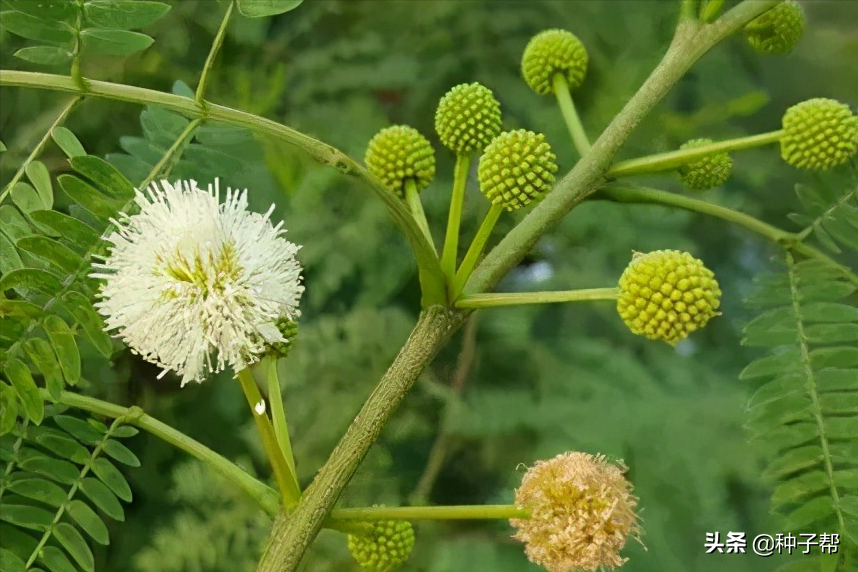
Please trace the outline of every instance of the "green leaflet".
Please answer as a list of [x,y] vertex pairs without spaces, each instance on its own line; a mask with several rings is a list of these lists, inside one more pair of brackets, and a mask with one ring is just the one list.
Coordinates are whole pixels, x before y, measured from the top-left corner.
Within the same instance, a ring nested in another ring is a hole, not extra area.
[[132,501],[132,493],[130,487],[121,472],[109,461],[103,457],[99,457],[93,463],[91,468],[95,474],[117,497],[128,502]]
[[105,333],[103,320],[96,312],[89,298],[78,292],[74,291],[69,291],[63,297],[66,307],[79,325],[83,330],[89,340],[98,351],[107,358],[113,354],[113,343],[110,337]]
[[44,260],[54,267],[62,275],[67,275],[74,274],[83,263],[82,258],[66,246],[56,240],[42,236],[34,235],[19,239],[16,244],[18,248]]
[[29,213],[33,211],[51,208],[46,206],[39,194],[31,185],[22,181],[18,181],[11,190],[11,197],[16,206],[24,213]]
[[103,545],[109,544],[109,538],[108,531],[105,525],[93,510],[88,505],[81,501],[77,500],[72,500],[67,507],[67,512],[76,523],[96,542]]
[[134,185],[112,165],[98,157],[89,155],[70,158],[69,162],[73,169],[93,182],[100,191],[114,199],[120,200],[124,202],[134,197],[135,191]]
[[90,0],[84,6],[84,13],[87,23],[97,27],[127,30],[144,28],[150,25],[168,13],[172,6],[159,2],[140,0]]
[[58,126],[53,130],[51,134],[54,141],[67,156],[67,157],[72,158],[86,155],[85,149],[75,135],[68,129],[62,126]]
[[29,368],[20,360],[14,358],[7,361],[4,367],[4,373],[14,389],[24,409],[25,415],[36,424],[41,423],[44,416],[44,404],[41,398],[37,387],[30,373]]
[[43,328],[50,339],[56,353],[61,369],[66,380],[71,385],[75,385],[80,378],[80,357],[73,333],[65,321],[55,315],[48,315],[42,323]]
[[94,28],[82,30],[81,35],[84,53],[88,55],[98,55],[127,56],[132,55],[149,47],[155,41],[151,37],[141,33],[123,30]]
[[26,478],[11,482],[8,486],[9,490],[21,496],[42,502],[51,506],[58,507],[63,505],[67,499],[67,494],[61,487],[50,481],[37,478]]
[[81,480],[81,489],[97,508],[115,520],[124,521],[125,517],[123,508],[117,497],[110,490],[106,485],[96,478],[88,477]]
[[87,211],[97,218],[106,221],[117,214],[120,205],[114,200],[110,198],[90,184],[73,175],[65,174],[59,176],[57,179],[61,187],[71,200],[77,203]]
[[0,232],[0,273],[5,274],[23,267],[24,266],[22,261],[16,250],[14,243],[4,234]]
[[26,172],[27,176],[37,192],[44,209],[51,209],[53,205],[53,191],[50,176],[46,166],[41,161],[35,160],[29,163],[26,168]]
[[38,17],[22,12],[13,10],[0,12],[0,22],[6,30],[21,37],[46,43],[70,48],[74,38],[74,28],[65,22],[44,20]]
[[65,522],[61,522],[54,526],[53,534],[60,544],[85,572],[94,572],[95,568],[95,564],[94,557],[86,541],[74,526]]
[[254,18],[266,17],[283,13],[290,11],[296,8],[301,4],[303,0],[237,0],[238,11],[245,17]]
[[74,54],[65,48],[57,46],[34,46],[19,49],[14,54],[14,56],[29,62],[42,65],[61,65],[70,62]]
[[55,399],[59,399],[60,392],[64,389],[62,372],[53,349],[47,341],[41,338],[32,338],[27,340],[23,343],[23,347],[26,354],[32,362],[38,369],[44,377],[45,384],[51,396]]
[[30,218],[38,228],[50,236],[59,238],[80,254],[84,254],[93,245],[99,240],[99,235],[91,227],[77,219],[57,211],[47,210],[30,213]]

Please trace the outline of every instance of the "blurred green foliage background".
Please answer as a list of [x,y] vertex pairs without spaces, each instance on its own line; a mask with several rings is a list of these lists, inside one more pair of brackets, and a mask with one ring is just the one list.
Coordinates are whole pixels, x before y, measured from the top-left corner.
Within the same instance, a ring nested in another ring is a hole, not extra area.
[[[472,320],[416,386],[349,488],[343,506],[421,502],[436,504],[509,502],[525,465],[570,449],[624,458],[641,504],[645,547],[629,545],[627,572],[757,572],[790,560],[743,555],[705,555],[705,532],[744,531],[749,535],[780,532],[768,512],[769,485],[759,479],[762,459],[742,428],[747,391],[736,375],[758,353],[739,346],[740,328],[748,316],[740,302],[773,250],[754,236],[711,219],[656,207],[632,207],[591,201],[574,210],[501,285],[508,290],[613,286],[634,251],[671,248],[691,251],[715,271],[724,291],[723,316],[676,348],[631,336],[609,303],[487,310]],[[422,194],[434,235],[442,237],[454,163],[433,132],[436,101],[453,85],[476,80],[493,89],[502,105],[505,127],[543,131],[557,153],[562,174],[577,160],[553,100],[534,95],[519,77],[519,57],[530,36],[551,26],[578,34],[590,53],[589,77],[575,97],[586,128],[594,139],[655,66],[673,33],[677,1],[316,0],[274,20],[233,19],[209,92],[209,100],[264,115],[315,136],[358,158],[376,130],[393,123],[409,123],[431,138],[437,149],[438,179]],[[301,480],[309,483],[404,340],[419,308],[418,283],[408,248],[371,194],[279,143],[211,128],[206,141],[224,154],[217,164],[189,152],[174,172],[249,188],[252,207],[263,212],[272,201],[300,250],[307,286],[298,345],[283,368],[286,403]],[[736,36],[705,56],[635,133],[620,159],[671,149],[692,137],[724,138],[776,129],[785,107],[817,95],[858,105],[858,1],[804,1],[810,23],[804,39],[789,57],[760,56]],[[129,442],[144,464],[127,474],[136,495],[124,523],[115,523],[110,547],[100,548],[100,571],[251,571],[269,524],[250,502],[183,454],[142,433]],[[157,370],[126,353],[109,364],[91,352],[83,364],[88,393],[124,404],[134,404],[261,474],[268,475],[240,389],[227,376],[180,390],[176,379],[155,380]],[[170,91],[178,80],[194,87],[226,5],[207,0],[183,0],[147,32],[157,39],[153,47],[129,60],[90,60],[85,76]],[[533,571],[506,523],[418,523],[418,545],[404,572]],[[139,107],[90,98],[67,122],[91,153],[105,155],[138,180],[171,116],[151,110],[141,129]],[[734,176],[721,188],[703,197],[793,229],[784,215],[797,209],[792,185],[813,180],[783,165],[773,147],[738,154]],[[3,88],[0,133],[10,150],[1,157],[0,180],[8,180],[67,100],[63,95]],[[307,570],[356,570],[341,535],[324,531],[303,566]],[[468,241],[488,207],[471,176],[463,227]],[[30,69],[11,55],[24,41],[0,31],[2,68]],[[51,145],[43,157],[54,174],[69,168]],[[678,180],[666,176],[647,183],[679,191]],[[517,216],[503,216],[495,235],[511,229]]]

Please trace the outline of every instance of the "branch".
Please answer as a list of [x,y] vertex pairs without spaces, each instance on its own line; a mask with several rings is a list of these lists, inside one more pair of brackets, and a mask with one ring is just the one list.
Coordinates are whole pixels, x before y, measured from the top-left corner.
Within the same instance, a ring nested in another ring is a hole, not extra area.
[[[143,88],[89,79],[86,95],[146,105],[152,104],[188,115],[218,121],[268,135],[283,142],[300,148],[321,163],[330,165],[347,175],[357,178],[363,182],[385,203],[394,221],[406,237],[418,263],[424,308],[434,304],[442,304],[446,302],[444,279],[436,253],[423,235],[405,203],[395,196],[353,159],[331,146],[281,124],[249,113],[204,101],[198,104],[190,98]],[[70,77],[52,74],[7,70],[0,70],[0,86],[26,87],[81,94],[85,93]]]

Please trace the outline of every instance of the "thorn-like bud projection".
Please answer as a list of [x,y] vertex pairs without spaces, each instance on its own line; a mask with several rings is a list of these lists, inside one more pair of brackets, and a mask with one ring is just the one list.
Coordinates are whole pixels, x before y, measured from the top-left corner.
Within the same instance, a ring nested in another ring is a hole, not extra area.
[[539,33],[530,40],[523,53],[521,65],[523,77],[529,86],[538,94],[545,95],[553,93],[553,78],[556,73],[564,76],[571,90],[575,89],[582,84],[587,71],[588,55],[585,48],[579,39],[573,33],[560,29],[551,29]]
[[434,150],[429,141],[414,128],[402,124],[381,129],[370,141],[365,157],[365,162],[370,172],[381,180],[388,189],[400,197],[404,197],[406,180],[415,180],[417,190],[421,191],[431,183],[435,174],[435,159]]
[[546,141],[544,135],[525,130],[517,130],[502,133],[489,144],[481,157],[478,169],[478,177],[481,191],[494,204],[501,204],[510,211],[523,207],[534,200],[538,200],[549,191],[555,179],[553,174],[557,169],[555,155]]
[[288,356],[294,346],[295,340],[298,334],[298,323],[286,317],[281,317],[275,324],[285,341],[272,344],[268,344],[265,353],[273,356],[277,358],[284,358]]
[[562,453],[547,461],[539,461],[526,472],[515,494],[515,505],[530,512],[530,519],[510,519],[511,525],[518,529],[514,537],[524,543],[527,558],[551,572],[590,571],[613,569],[627,561],[618,554],[629,537],[639,538],[640,529],[635,511],[637,500],[631,493],[632,485],[624,476],[626,469],[622,464],[612,464],[602,455],[592,455],[580,452]]
[[744,31],[747,40],[752,47],[758,51],[773,54],[788,54],[802,37],[805,28],[806,20],[802,7],[794,0],[786,0],[754,19],[745,26]]
[[847,105],[832,99],[822,98],[814,98],[797,104],[789,108],[784,115],[782,122],[784,133],[780,141],[781,155],[786,162],[797,168],[813,170],[826,170],[845,163],[858,152],[858,118]]
[[435,128],[443,145],[457,154],[466,154],[484,149],[501,131],[501,116],[500,105],[490,89],[476,82],[469,84],[462,84],[454,87],[447,92],[440,101],[435,116]]
[[[733,161],[727,152],[717,152],[692,161],[678,168],[681,180],[690,190],[705,190],[720,186],[728,179],[732,171]],[[691,140],[680,146],[681,150],[697,148],[714,142],[710,139],[703,138]]]
[[643,254],[637,252],[619,280],[619,295],[617,305],[619,315],[633,333],[652,339],[660,339],[674,345],[694,331],[703,327],[712,318],[721,314],[717,310],[720,304],[721,291],[712,271],[705,267],[703,262],[688,253],[674,250],[660,250]]
[[415,537],[412,525],[409,521],[392,520],[367,523],[370,527],[370,531],[363,535],[348,534],[348,550],[361,567],[374,572],[388,572],[395,569],[406,561],[411,554],[415,541]]

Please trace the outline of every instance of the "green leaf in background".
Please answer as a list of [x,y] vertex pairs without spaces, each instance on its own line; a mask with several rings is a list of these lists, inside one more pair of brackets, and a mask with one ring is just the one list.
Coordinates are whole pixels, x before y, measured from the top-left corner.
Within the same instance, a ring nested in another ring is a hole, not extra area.
[[53,530],[54,536],[68,553],[85,572],[94,572],[95,563],[93,555],[87,543],[78,530],[70,524],[64,522],[60,522],[55,525]]
[[62,371],[67,382],[71,385],[75,385],[80,378],[81,365],[80,362],[80,355],[72,331],[63,319],[55,315],[48,315],[43,322],[43,328],[52,342],[54,348]]
[[103,545],[109,545],[109,536],[108,531],[104,523],[92,509],[85,503],[79,500],[72,500],[67,507],[67,512],[74,521],[96,542]]
[[19,11],[41,19],[54,20],[70,20],[74,18],[78,12],[76,3],[68,0],[40,0],[36,2],[32,0],[6,0],[6,4]]
[[4,274],[18,269],[23,268],[23,264],[12,241],[4,234],[0,232],[0,273]]
[[66,556],[62,550],[55,546],[47,545],[41,551],[39,561],[47,567],[52,572],[78,572]]
[[64,238],[72,245],[76,246],[81,251],[85,252],[100,239],[100,235],[89,226],[74,217],[52,210],[30,212],[29,217],[42,231],[51,236]]
[[88,477],[81,480],[81,489],[84,493],[99,509],[112,518],[119,521],[124,521],[125,518],[124,511],[121,504],[117,498],[104,483],[95,478]]
[[80,293],[75,291],[69,291],[63,297],[67,308],[84,332],[95,348],[105,357],[109,357],[113,352],[113,344],[109,335],[104,332],[104,324],[101,318],[95,311],[90,300]]
[[57,415],[52,418],[61,428],[82,442],[88,445],[95,445],[101,442],[103,438],[103,434],[96,429],[91,425],[85,421],[75,417],[64,415]]
[[43,162],[36,160],[29,162],[26,168],[26,173],[32,184],[35,188],[46,210],[52,209],[53,203],[53,192],[50,175],[47,168]]
[[301,4],[303,0],[237,0],[237,6],[239,11],[243,16],[251,18],[257,18],[275,15],[287,12],[296,8]]
[[4,572],[25,572],[26,563],[13,553],[5,548],[0,548],[0,569]]
[[19,410],[15,391],[11,386],[0,380],[0,408],[0,436],[7,434],[13,430],[17,422],[18,410]]
[[22,212],[27,213],[38,210],[46,210],[50,207],[46,208],[38,192],[29,184],[25,182],[19,181],[14,186],[11,191],[11,196],[15,204]]
[[86,155],[86,151],[73,132],[63,126],[59,126],[54,128],[51,134],[55,142],[66,155],[70,158]]
[[74,30],[68,25],[63,22],[46,20],[17,11],[5,11],[0,13],[0,24],[8,31],[21,37],[56,45],[70,47],[75,37]]
[[8,486],[9,490],[24,497],[43,502],[51,506],[60,507],[67,501],[67,492],[53,482],[38,478],[26,478],[11,482]]
[[46,386],[51,396],[55,399],[59,399],[59,396],[64,387],[62,373],[54,351],[50,344],[45,340],[41,338],[30,338],[24,342],[23,346],[27,355],[44,377]]
[[0,279],[0,294],[12,288],[25,298],[29,296],[31,292],[39,292],[44,294],[51,295],[63,287],[58,279],[51,274],[43,270],[34,268],[22,268],[3,275]]
[[132,493],[130,487],[121,472],[109,461],[103,457],[99,457],[92,463],[92,470],[99,479],[115,494],[121,499],[131,503],[132,497]]
[[42,236],[36,235],[20,238],[16,244],[19,249],[39,258],[46,261],[61,272],[70,275],[76,273],[83,265],[83,260],[75,253],[66,246],[56,240]]
[[1,141],[0,142],[0,152],[6,151],[7,149],[6,145]]
[[0,207],[0,227],[9,238],[14,241],[24,236],[28,236],[33,234],[32,230],[25,219],[17,209],[10,205],[4,205]]
[[107,455],[119,462],[131,467],[140,467],[140,462],[136,455],[133,452],[120,442],[113,440],[108,440],[104,445],[103,450]]
[[82,31],[81,35],[84,51],[89,54],[98,55],[128,56],[148,48],[155,41],[151,37],[141,33],[122,30],[91,28]]
[[44,416],[44,405],[38,389],[27,366],[19,359],[13,358],[8,360],[4,368],[4,372],[14,388],[24,407],[24,411],[27,417],[37,424],[41,423]]
[[71,158],[69,162],[75,171],[91,180],[101,191],[114,198],[126,201],[134,196],[135,186],[119,170],[99,157],[90,155]]
[[44,314],[43,309],[36,305],[24,300],[11,300],[0,297],[0,317],[6,317],[15,316],[27,318],[34,320],[39,319]]
[[96,188],[77,177],[69,174],[64,174],[57,177],[57,181],[68,197],[94,216],[105,221],[116,215],[118,209],[118,205],[116,205]]
[[72,59],[73,55],[68,49],[57,46],[33,46],[19,49],[13,55],[23,60],[33,63],[43,65],[60,65],[68,63]]
[[172,6],[159,2],[140,0],[92,0],[84,3],[84,12],[87,22],[97,27],[127,30],[143,28],[153,23],[168,13]]

